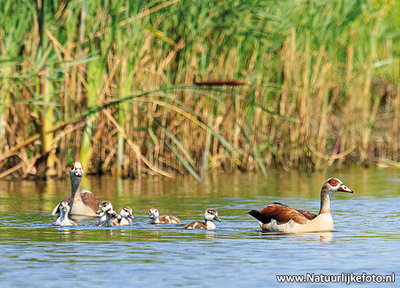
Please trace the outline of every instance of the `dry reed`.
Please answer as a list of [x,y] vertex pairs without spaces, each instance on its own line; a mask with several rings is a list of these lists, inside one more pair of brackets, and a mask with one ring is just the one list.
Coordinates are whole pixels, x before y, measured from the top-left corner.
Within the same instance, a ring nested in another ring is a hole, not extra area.
[[66,166],[75,160],[81,160],[89,173],[110,173],[124,177],[139,177],[143,174],[172,176],[177,173],[189,173],[200,180],[209,169],[221,171],[262,171],[266,176],[268,168],[319,170],[333,165],[370,164],[377,162],[388,165],[399,162],[399,40],[394,28],[400,24],[398,1],[309,1],[305,2],[277,1],[260,2],[214,1],[130,1],[72,1],[50,2],[38,0],[36,8],[30,1],[2,1],[0,12],[0,99],[0,176],[39,176],[63,175]]

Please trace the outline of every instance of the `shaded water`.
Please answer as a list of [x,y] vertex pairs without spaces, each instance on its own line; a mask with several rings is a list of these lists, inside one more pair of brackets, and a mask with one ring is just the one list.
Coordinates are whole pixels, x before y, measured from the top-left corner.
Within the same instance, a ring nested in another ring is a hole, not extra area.
[[[132,226],[107,228],[95,226],[96,220],[83,221],[75,228],[57,228],[50,225],[56,219],[50,214],[55,205],[70,191],[70,180],[28,181],[0,181],[0,287],[20,287],[24,285],[46,287],[71,285],[81,287],[90,287],[97,285],[116,287],[131,285],[149,285],[155,287],[220,285],[239,286],[249,285],[278,286],[275,275],[312,273],[319,274],[362,273],[387,275],[393,272],[399,273],[399,256],[400,180],[397,170],[363,169],[350,169],[339,173],[319,174],[270,174],[267,181],[260,175],[245,174],[209,176],[205,184],[183,178],[173,180],[161,179],[146,179],[141,183],[129,180],[119,180],[108,177],[84,177],[82,183],[83,189],[90,189],[100,200],[111,200],[117,212],[124,205],[132,206],[137,221]],[[255,219],[245,213],[250,210],[263,208],[275,200],[295,208],[314,211],[319,210],[319,194],[322,183],[331,176],[340,177],[346,185],[354,190],[355,194],[334,194],[331,208],[335,223],[335,232],[322,234],[286,235],[261,232]],[[208,207],[216,207],[222,220],[215,231],[195,231],[182,229],[184,224],[192,220],[202,220],[204,211]],[[146,212],[152,206],[158,207],[162,214],[176,215],[182,220],[182,225],[151,225]]]

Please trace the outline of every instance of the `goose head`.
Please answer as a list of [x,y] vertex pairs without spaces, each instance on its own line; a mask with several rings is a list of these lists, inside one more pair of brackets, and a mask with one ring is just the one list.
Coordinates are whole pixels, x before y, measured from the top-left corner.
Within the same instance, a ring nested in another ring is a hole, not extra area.
[[109,211],[113,211],[113,207],[111,203],[112,202],[107,201],[103,201],[99,203],[99,207],[97,211],[96,210],[96,214],[101,214],[99,215],[107,213]]
[[157,208],[150,208],[148,212],[149,214],[149,218],[151,219],[155,219],[159,216],[159,212]]
[[82,177],[84,173],[83,171],[83,167],[81,163],[79,162],[74,162],[71,167],[70,174],[71,177],[76,177],[80,178]]
[[332,194],[336,192],[340,192],[353,193],[351,189],[346,186],[345,186],[343,182],[337,178],[329,178],[323,185],[321,191],[321,205],[319,214],[326,213],[330,213],[330,201]]
[[353,192],[351,189],[344,185],[344,184],[340,179],[336,178],[329,178],[324,184],[322,188],[322,191],[324,191],[328,193],[340,192],[353,193]]
[[120,212],[121,217],[123,217],[129,219],[133,221],[134,219],[132,208],[128,206],[126,206],[122,208]]
[[68,202],[66,201],[62,201],[59,205],[60,216],[61,215],[66,215],[68,214],[70,210],[70,206]]
[[218,217],[218,213],[216,209],[210,208],[206,210],[204,216],[206,221],[211,221],[215,220],[221,222],[220,218]]

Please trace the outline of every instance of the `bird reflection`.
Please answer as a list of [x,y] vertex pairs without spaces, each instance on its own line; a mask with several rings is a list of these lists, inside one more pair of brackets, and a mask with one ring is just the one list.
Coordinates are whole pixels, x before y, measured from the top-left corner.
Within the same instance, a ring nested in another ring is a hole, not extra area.
[[266,239],[271,240],[279,240],[283,238],[291,237],[295,237],[299,239],[300,240],[308,241],[313,240],[314,237],[319,236],[319,240],[322,242],[333,242],[333,233],[329,231],[319,232],[308,232],[291,234],[287,233],[271,233],[261,232],[260,230],[259,235]]
[[206,230],[205,233],[205,238],[208,239],[212,239],[216,238],[216,232],[213,230]]

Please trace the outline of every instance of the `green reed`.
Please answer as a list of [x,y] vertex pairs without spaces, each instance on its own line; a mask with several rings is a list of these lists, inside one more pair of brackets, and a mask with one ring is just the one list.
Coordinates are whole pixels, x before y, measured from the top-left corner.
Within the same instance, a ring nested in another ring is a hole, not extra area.
[[[139,177],[143,174],[167,175],[187,173],[200,180],[207,170],[230,171],[260,171],[266,175],[269,168],[320,170],[334,164],[360,163],[366,165],[377,162],[383,165],[398,162],[400,113],[398,92],[399,80],[399,36],[396,28],[400,24],[398,3],[394,0],[273,1],[110,1],[36,1],[43,4],[43,15],[32,1],[5,1],[0,4],[0,100],[0,119],[2,123],[0,131],[0,178],[11,174],[22,176],[37,175],[43,162],[48,175],[55,168],[60,176],[66,165],[75,160],[82,161],[86,170],[93,173],[110,172],[118,176]],[[234,80],[241,80],[247,85],[194,85],[209,80]]]

